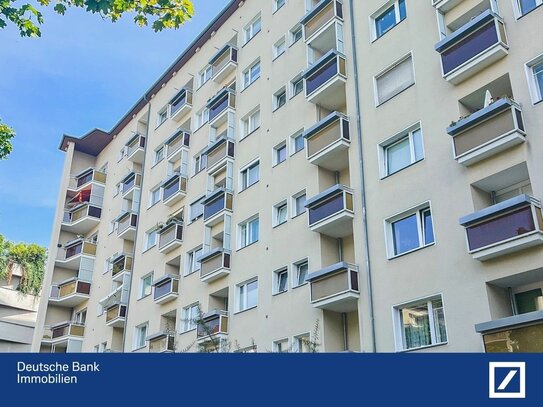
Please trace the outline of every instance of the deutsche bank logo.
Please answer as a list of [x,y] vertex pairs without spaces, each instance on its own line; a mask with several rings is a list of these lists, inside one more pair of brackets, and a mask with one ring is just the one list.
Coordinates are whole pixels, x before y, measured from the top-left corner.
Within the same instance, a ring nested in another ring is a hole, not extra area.
[[525,362],[489,362],[489,398],[526,398],[526,369]]

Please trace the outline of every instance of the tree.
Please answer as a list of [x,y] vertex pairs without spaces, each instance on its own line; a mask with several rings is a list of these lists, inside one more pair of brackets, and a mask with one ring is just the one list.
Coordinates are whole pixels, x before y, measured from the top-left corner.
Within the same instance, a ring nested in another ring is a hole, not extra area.
[[0,160],[6,159],[9,154],[11,153],[12,149],[11,139],[15,137],[15,131],[5,124],[2,123],[0,118]]
[[[82,8],[94,14],[98,14],[104,19],[115,22],[124,15],[129,14],[134,15],[134,22],[140,26],[148,26],[151,20],[151,27],[156,32],[172,28],[177,29],[194,15],[194,8],[191,0],[55,0],[54,11],[63,16],[69,7]],[[5,28],[9,22],[13,24],[19,29],[21,37],[41,37],[39,26],[43,23],[43,15],[34,5],[27,3],[21,4],[16,0],[0,0],[0,29]],[[46,7],[51,4],[51,0],[37,0],[38,6]]]

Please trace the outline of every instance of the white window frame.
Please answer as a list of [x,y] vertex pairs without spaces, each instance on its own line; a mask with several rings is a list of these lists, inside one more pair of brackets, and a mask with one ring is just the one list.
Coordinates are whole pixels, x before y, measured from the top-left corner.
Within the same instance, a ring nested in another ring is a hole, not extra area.
[[306,278],[309,273],[309,260],[310,259],[306,258],[293,263],[292,271],[293,269],[292,276],[292,288],[295,288],[303,286],[309,283],[306,280],[300,283],[299,284],[300,276],[299,278],[300,275],[299,270],[300,272],[300,267],[304,265],[304,263],[307,267],[306,276]]
[[[193,222],[194,222],[202,217],[203,217],[203,205],[202,201],[205,199],[205,195],[204,195],[199,198],[195,200],[189,204],[189,224]],[[200,203],[202,206],[202,213],[201,213],[197,216],[193,216],[193,205]]]
[[[295,45],[299,40],[303,39],[303,28],[301,24],[297,24],[296,26],[289,30],[289,47]],[[300,37],[296,38],[298,32],[300,33]]]
[[[154,276],[154,272],[150,272],[140,278],[140,282],[138,295],[138,299],[142,299],[147,297],[151,295],[152,293],[152,285]],[[148,294],[145,293],[145,286],[146,288],[145,280],[149,279],[150,277],[150,285],[149,283],[150,290]]]
[[160,146],[154,150],[153,165],[155,165],[159,163],[164,160],[165,156],[165,147],[166,146],[162,145]]
[[543,0],[536,0],[536,6],[531,10],[525,13],[522,13],[522,10],[520,4],[520,0],[513,0],[513,7],[515,16],[517,20],[524,16],[529,14],[533,12],[539,7],[543,5]]
[[[288,292],[289,288],[289,271],[288,266],[285,266],[273,271],[273,276],[272,295],[277,295]],[[280,278],[279,278],[281,274],[286,274],[286,285],[284,290],[280,291],[279,288]]]
[[[241,79],[242,86],[242,90],[246,89],[259,79],[261,76],[261,62],[259,57],[256,61],[255,61],[247,68],[242,72],[242,81]],[[258,76],[257,74],[254,78],[253,76],[253,71],[258,65]]]
[[198,73],[198,89],[200,88],[212,78],[212,66],[208,65]]
[[307,202],[307,193],[305,189],[297,193],[292,196],[292,207],[291,205],[292,211],[292,218],[294,218],[307,212],[307,208],[304,207],[303,211],[299,212],[297,210],[297,201],[301,196],[305,196]]
[[[256,35],[262,31],[262,20],[260,12],[257,16],[256,16],[244,27],[243,32],[243,45],[244,45],[251,41]],[[259,22],[259,26],[258,30],[255,31],[255,26],[257,22]]]
[[[434,221],[434,214],[430,201],[426,201],[401,212],[384,220],[385,233],[386,239],[387,257],[389,260],[406,255],[436,244],[436,237]],[[419,241],[419,246],[413,249],[400,253],[396,254],[394,246],[394,233],[393,224],[411,216],[417,213],[417,230]],[[433,242],[425,244],[424,240],[426,232],[421,220],[421,215],[429,210],[432,218],[432,224]]]
[[[284,224],[288,222],[289,218],[288,202],[286,199],[282,201],[273,206],[272,211],[273,228]],[[284,207],[286,210],[286,216],[283,221],[280,222],[279,216],[280,212],[280,209]]]
[[[258,278],[256,277],[236,285],[236,313],[243,312],[258,307],[259,295],[259,289]],[[248,300],[248,295],[247,286],[256,281],[256,304],[249,307]],[[242,287],[245,287],[245,291],[243,294],[246,298],[245,297],[246,307],[242,308],[243,303],[242,302]]]
[[[162,197],[162,189],[160,185],[159,185],[149,190],[149,203],[148,208],[150,208],[157,204],[157,203],[161,201]],[[158,197],[155,201],[154,198],[156,193],[158,193]]]
[[[289,336],[284,338],[278,339],[273,341],[272,344],[272,349],[274,353],[289,353],[291,349],[290,340]],[[282,344],[286,344],[284,351],[283,349],[279,350],[279,346],[281,343],[281,347],[282,349]]]
[[[302,129],[290,136],[290,156],[292,156],[304,150],[305,148],[305,141],[303,135],[305,130],[303,129]],[[296,140],[300,137],[302,141],[302,148],[298,150],[296,150]]]
[[284,34],[281,38],[274,43],[272,52],[273,54],[273,60],[277,59],[278,58],[286,52],[287,46],[286,37]]
[[[386,34],[391,31],[399,24],[404,20],[400,20],[400,15],[399,0],[389,0],[384,4],[380,6],[377,10],[370,15],[370,26],[372,42],[377,40]],[[377,35],[377,19],[387,10],[392,6],[394,6],[395,16],[396,23],[392,26],[380,36]],[[405,5],[406,9],[406,15],[405,19],[407,19],[407,0]]]
[[300,342],[301,340],[302,342],[305,337],[309,343],[311,340],[311,333],[309,332],[304,332],[306,333],[299,334],[292,337],[292,343],[291,347],[293,353],[308,353],[303,351],[304,347],[303,342],[301,348],[300,347]]
[[287,1],[285,0],[272,0],[273,4],[272,11],[273,9],[273,13],[277,12],[285,6]]
[[[133,351],[145,348],[147,346],[147,342],[146,337],[148,336],[149,332],[149,324],[150,323],[147,322],[140,324],[135,327],[134,344],[134,346]],[[143,328],[145,328],[145,332],[142,338],[142,332]]]
[[[156,246],[158,242],[158,237],[157,230],[158,229],[154,228],[145,233],[144,249],[144,253],[145,252],[151,249]],[[155,241],[154,244],[149,244],[149,238],[154,232],[155,237]]]
[[[192,331],[197,329],[197,323],[193,320],[200,317],[198,314],[199,310],[199,303],[197,302],[182,308],[180,326],[180,332],[181,334]],[[196,309],[196,315],[193,315],[193,310]]]
[[[412,50],[410,52],[394,62],[378,73],[373,77],[374,97],[375,107],[378,107],[397,97],[399,95],[404,92],[408,89],[416,85],[416,75],[414,58]],[[379,78],[385,75],[407,60],[407,59],[411,59],[411,65],[413,76],[413,82],[409,85],[403,89],[399,91],[387,99],[379,101],[378,87],[377,83]]]
[[[286,162],[289,156],[288,151],[288,145],[286,141],[286,139],[275,146],[273,147],[272,152],[272,161],[273,167],[277,166],[282,163]],[[283,160],[279,161],[279,151],[284,148],[285,150],[285,156]]]
[[192,177],[198,174],[202,171],[207,167],[207,156],[201,152],[200,152],[193,157],[192,173]]
[[156,128],[160,127],[162,124],[168,120],[168,106],[164,106],[164,107],[160,109],[157,113],[156,122]]
[[195,119],[194,117],[195,123],[195,130],[193,131],[196,131],[203,127],[203,126],[209,122],[209,109],[206,107],[202,109],[195,113]]
[[[257,214],[238,224],[238,251],[244,248],[252,245],[259,242],[260,238],[260,221],[259,214]],[[256,239],[251,241],[251,230],[250,226],[254,221],[258,222],[257,234]]]
[[240,128],[241,132],[240,137],[240,141],[242,140],[259,129],[261,125],[261,119],[260,104],[254,108],[247,114],[241,119],[241,124]]
[[[239,171],[239,188],[238,192],[244,191],[252,186],[256,184],[260,181],[261,170],[260,165],[260,156],[243,167]],[[256,166],[258,166],[258,175],[257,179],[253,183],[249,184],[249,170]]]
[[[297,75],[289,82],[289,98],[291,99],[304,92],[305,86],[302,73],[301,73]],[[301,88],[297,93],[296,90],[296,86],[297,82],[302,84]]]
[[[380,178],[382,179],[395,174],[417,163],[425,160],[424,138],[422,129],[421,122],[417,122],[384,141],[378,145],[378,149],[380,168]],[[405,140],[407,138],[409,139],[411,159],[410,164],[400,169],[390,173],[388,171],[388,149]],[[415,151],[415,146],[414,135],[418,130],[420,133],[422,152],[422,158],[416,158]]]
[[543,64],[543,54],[541,54],[529,61],[525,65],[525,69],[529,88],[532,102],[534,106],[541,103],[543,100],[543,91],[541,91],[535,78],[534,67],[538,65]]
[[[199,246],[187,252],[186,260],[186,264],[183,275],[187,276],[197,272],[201,270],[201,265],[196,259],[203,254],[203,247]],[[198,263],[198,268],[193,268],[197,265]],[[198,254],[196,253],[201,252]]]
[[[423,297],[410,301],[398,304],[392,306],[392,312],[395,347],[397,352],[408,352],[448,344],[449,340],[449,331],[447,325],[446,308],[443,293],[438,293],[433,295]],[[426,301],[428,308],[428,313],[431,327],[430,331],[432,344],[428,345],[406,349],[404,333],[400,314],[402,309],[422,304]],[[447,340],[442,342],[437,342],[436,333],[436,327],[431,302],[436,299],[440,299],[442,303],[443,313],[443,317],[445,325],[445,331],[447,336]]]
[[[288,98],[286,86],[283,86],[273,94],[273,111],[276,111],[285,106],[287,102]],[[281,105],[280,102],[281,100],[285,100],[284,101]]]

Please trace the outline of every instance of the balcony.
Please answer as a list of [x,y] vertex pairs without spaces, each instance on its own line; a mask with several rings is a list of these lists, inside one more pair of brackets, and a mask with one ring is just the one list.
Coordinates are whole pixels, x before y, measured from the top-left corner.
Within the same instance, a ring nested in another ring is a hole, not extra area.
[[91,168],[89,168],[78,174],[74,176],[73,181],[71,179],[70,182],[69,189],[73,190],[77,190],[93,182],[104,184],[106,183],[107,176],[106,172],[98,170]]
[[51,285],[51,288],[49,302],[58,306],[72,308],[81,304],[90,298],[91,283],[87,281],[81,281],[76,278],[72,278],[61,283]]
[[214,310],[202,316],[202,320],[197,327],[197,340],[200,345],[210,341],[219,341],[228,335],[228,315],[227,311],[219,310]]
[[501,99],[463,119],[447,128],[447,133],[453,137],[453,143],[455,158],[462,165],[469,166],[498,153],[511,148],[526,141],[521,106],[509,99]]
[[132,200],[134,197],[135,191],[139,191],[141,187],[142,179],[142,174],[132,172],[121,181],[122,196],[124,200],[125,199]]
[[304,73],[305,90],[307,100],[312,103],[333,111],[340,110],[345,105],[346,95],[345,87],[346,79],[346,61],[344,56],[334,50],[331,50],[317,61],[309,68]]
[[170,108],[170,118],[177,122],[181,121],[184,117],[192,111],[192,107],[193,94],[192,90],[184,88],[169,102]]
[[179,276],[170,275],[166,275],[161,278],[153,282],[154,292],[153,296],[155,304],[163,304],[174,300],[178,297],[179,293]]
[[543,310],[536,311],[512,316],[475,325],[476,332],[481,333],[483,337],[485,352],[490,353],[539,353],[543,352]]
[[208,225],[212,225],[227,211],[232,212],[232,207],[233,195],[222,188],[219,188],[207,196],[203,202],[204,208],[204,222]]
[[212,77],[214,81],[220,84],[232,73],[235,71],[238,65],[238,49],[229,44],[227,44],[222,48],[210,59],[209,63],[212,69]]
[[74,208],[64,212],[63,220],[61,226],[61,230],[78,235],[86,235],[95,227],[100,223],[102,209],[100,207],[86,203],[85,203]]
[[508,55],[508,48],[505,26],[501,18],[490,10],[487,10],[436,44],[435,49],[441,56],[443,77],[449,82],[456,85],[469,78]]
[[348,152],[350,141],[349,121],[342,113],[334,112],[328,116],[305,132],[307,158],[310,163],[334,172],[342,170],[349,167],[349,159]]
[[341,185],[336,185],[315,196],[307,201],[305,206],[308,208],[309,216],[309,226],[312,231],[336,238],[341,238],[352,235],[353,231],[352,220],[354,216],[353,197],[353,191],[346,187]]
[[202,255],[198,261],[201,263],[200,278],[202,282],[210,283],[218,279],[230,274],[230,264],[231,256],[230,252],[222,248],[216,248]]
[[358,271],[356,267],[343,262],[341,262],[322,269],[308,275],[306,280],[310,282],[311,290],[311,302],[314,307],[336,312],[352,312],[358,309],[359,290],[358,279]]
[[208,147],[205,152],[207,159],[207,170],[209,173],[220,167],[229,159],[234,159],[235,153],[235,146],[234,142],[225,138],[220,138]]
[[126,144],[127,150],[127,158],[128,160],[137,164],[142,164],[144,159],[146,138],[141,135],[137,134]]
[[160,230],[158,231],[159,249],[160,253],[169,253],[174,250],[181,246],[183,241],[183,225],[179,223],[172,223],[165,226]]
[[136,233],[136,229],[138,220],[138,215],[135,213],[127,212],[118,217],[117,222],[118,223],[117,230],[117,234],[119,238],[129,241],[134,241]]
[[174,335],[162,332],[152,335],[151,335],[146,338],[149,343],[149,353],[171,353],[175,351],[175,339]]
[[66,341],[70,339],[75,339],[82,340],[84,336],[85,332],[85,325],[77,322],[71,322],[68,321],[56,324],[49,327],[45,327],[43,336],[42,341],[48,343],[54,344],[54,343]]
[[461,218],[459,223],[465,227],[469,252],[475,260],[484,261],[543,244],[543,218],[540,202],[527,195],[521,195],[489,207]]
[[462,2],[464,0],[431,0],[432,2],[432,6],[436,8],[439,12],[445,13],[451,10]]
[[112,267],[112,281],[123,281],[124,275],[132,272],[133,262],[133,257],[123,254],[117,256],[110,260]]
[[328,27],[332,25],[334,21],[343,20],[343,6],[341,2],[337,0],[322,0],[302,18],[301,22],[303,26],[304,38],[305,42],[309,42],[316,37],[323,33]]
[[183,148],[189,149],[190,143],[190,133],[183,130],[179,130],[165,142],[166,150],[166,157],[170,162],[174,162],[181,159],[181,152]]
[[59,249],[59,256],[54,263],[57,267],[74,270],[79,270],[82,257],[90,257],[94,258],[96,255],[97,244],[93,242],[79,239],[78,240],[66,243],[65,250]]
[[106,325],[112,327],[120,328],[124,326],[126,318],[126,312],[127,306],[122,304],[116,304],[106,309]]
[[168,206],[170,207],[174,205],[186,196],[187,182],[187,178],[183,176],[182,177],[179,173],[175,173],[165,181],[162,185],[162,198],[164,205]]
[[209,110],[209,125],[217,127],[227,121],[227,112],[235,112],[236,101],[236,97],[234,91],[228,88],[224,88],[208,101],[207,106]]

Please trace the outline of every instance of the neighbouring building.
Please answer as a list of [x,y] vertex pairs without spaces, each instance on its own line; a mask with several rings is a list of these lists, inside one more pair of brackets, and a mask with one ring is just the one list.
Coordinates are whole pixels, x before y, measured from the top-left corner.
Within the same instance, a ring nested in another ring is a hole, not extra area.
[[115,126],[111,131],[93,130],[81,138],[64,136],[60,146],[66,156],[33,350],[45,352],[92,351],[152,352],[209,350],[219,342],[221,350],[274,352],[315,350],[323,352],[352,351],[504,352],[543,351],[543,219],[540,201],[543,195],[543,42],[543,9],[541,0],[246,0],[232,1]]

